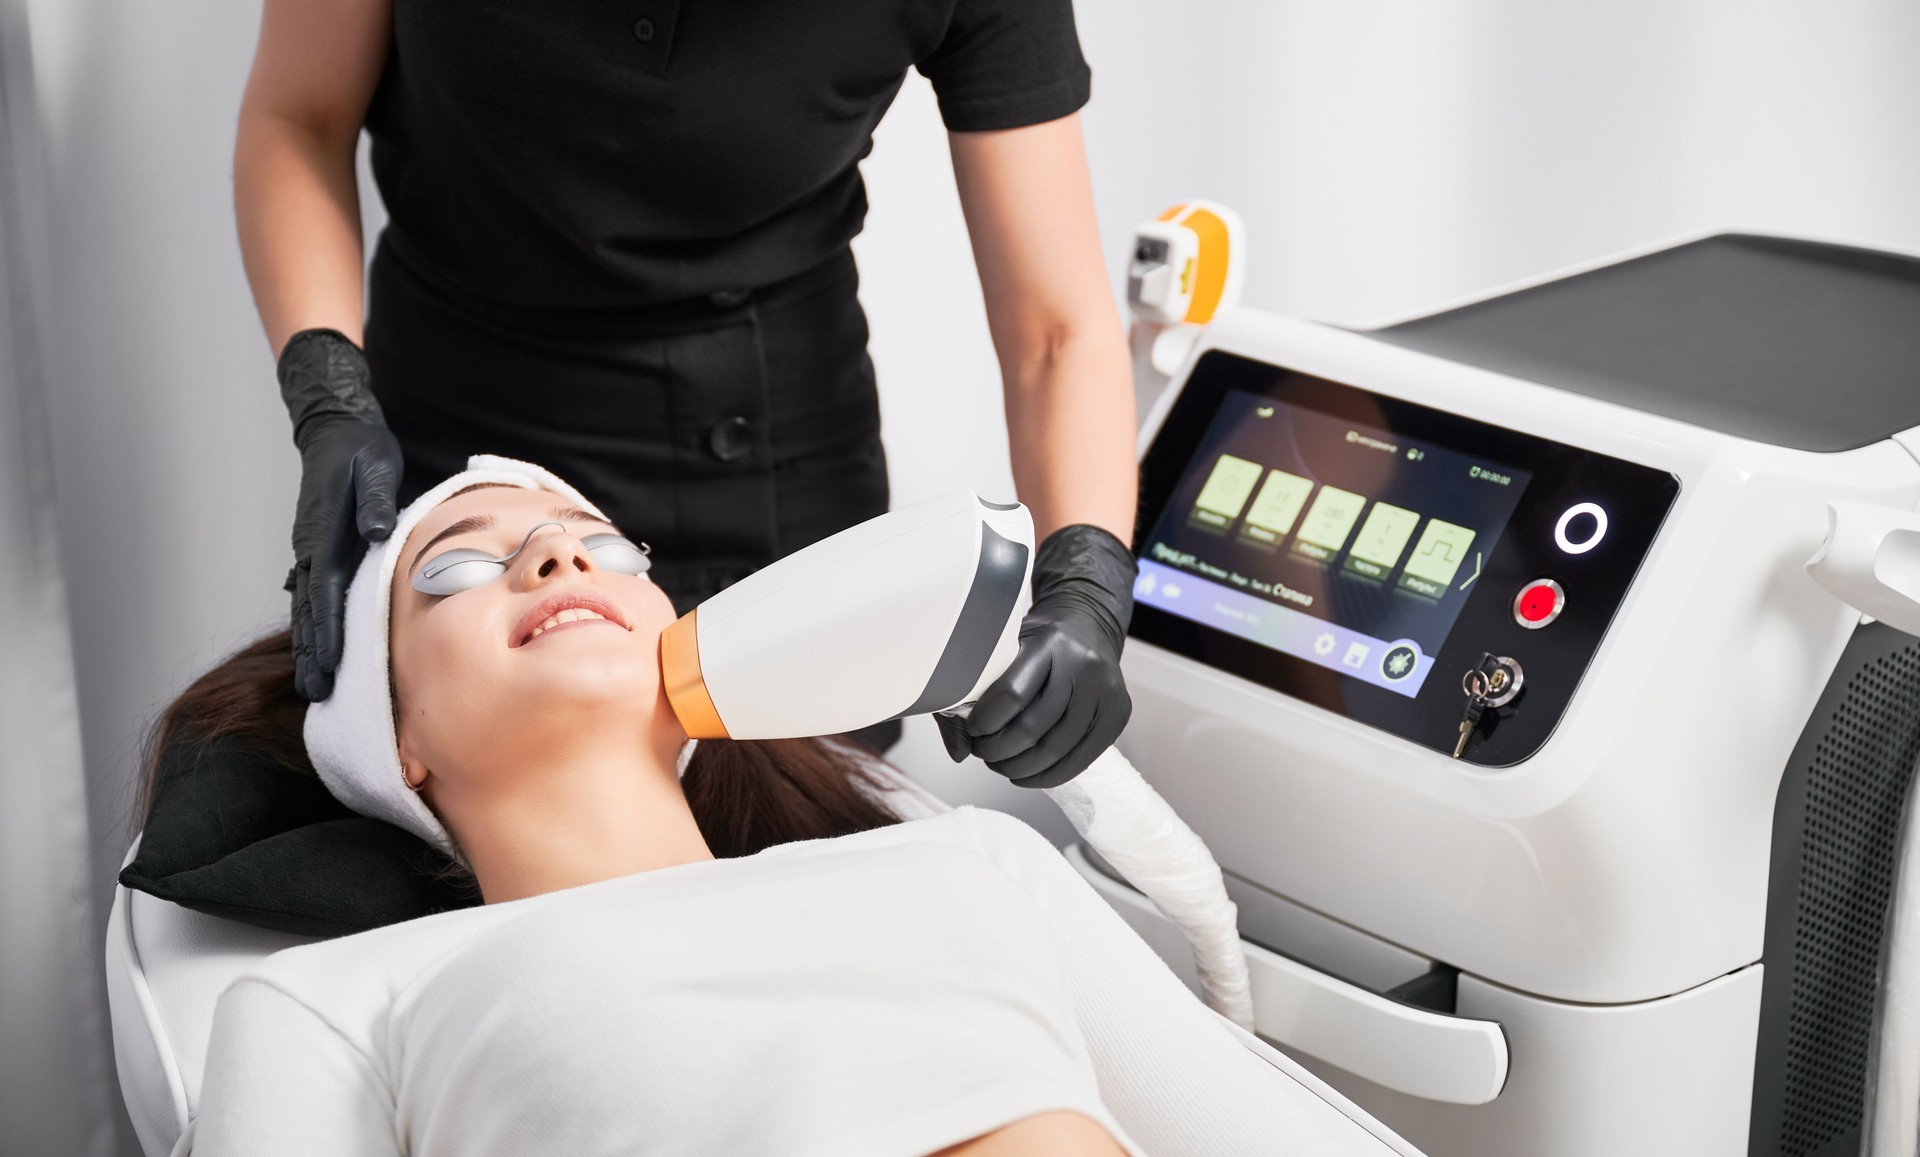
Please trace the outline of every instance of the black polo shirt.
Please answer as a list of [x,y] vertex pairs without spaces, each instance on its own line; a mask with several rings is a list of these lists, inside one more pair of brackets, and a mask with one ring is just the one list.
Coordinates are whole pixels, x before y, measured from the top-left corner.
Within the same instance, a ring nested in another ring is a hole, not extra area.
[[1067,116],[1089,97],[1089,72],[1078,46],[1070,0],[393,0],[393,45],[367,116],[375,175],[391,220],[384,240],[413,267],[467,294],[503,304],[553,308],[648,304],[761,286],[811,268],[843,248],[861,229],[867,202],[857,164],[871,151],[873,130],[914,66],[931,79],[948,129],[967,132],[1015,127]]

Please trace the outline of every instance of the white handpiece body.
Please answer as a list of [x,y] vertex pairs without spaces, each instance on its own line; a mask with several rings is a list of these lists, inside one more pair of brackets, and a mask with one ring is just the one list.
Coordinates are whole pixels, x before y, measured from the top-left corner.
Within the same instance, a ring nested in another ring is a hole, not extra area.
[[663,635],[663,662],[672,706],[694,738],[764,739],[843,733],[905,715],[928,713],[970,702],[1010,665],[1018,650],[1019,607],[1031,572],[1034,527],[1025,506],[989,504],[967,489],[881,515],[790,555],[703,602]]

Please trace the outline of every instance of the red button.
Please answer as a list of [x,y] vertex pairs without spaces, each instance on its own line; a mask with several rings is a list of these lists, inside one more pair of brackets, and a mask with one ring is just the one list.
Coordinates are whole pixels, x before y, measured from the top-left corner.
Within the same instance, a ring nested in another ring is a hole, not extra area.
[[1565,597],[1563,589],[1551,579],[1540,579],[1525,585],[1515,599],[1513,609],[1515,619],[1520,625],[1529,629],[1539,629],[1553,622],[1559,615],[1564,607]]

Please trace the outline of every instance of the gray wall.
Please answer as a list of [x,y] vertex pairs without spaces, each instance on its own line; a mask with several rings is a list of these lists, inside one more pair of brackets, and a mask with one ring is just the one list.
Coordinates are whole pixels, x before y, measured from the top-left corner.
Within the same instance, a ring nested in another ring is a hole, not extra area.
[[[1096,82],[1086,121],[1107,251],[1117,275],[1133,223],[1186,196],[1209,196],[1239,207],[1251,231],[1250,304],[1338,320],[1362,321],[1702,226],[1746,223],[1920,246],[1920,73],[1906,62],[1920,36],[1920,9],[1907,0],[1620,0],[1580,5],[1461,1],[1102,0],[1080,5],[1080,29]],[[94,896],[103,898],[126,843],[136,744],[152,711],[212,660],[280,619],[297,465],[237,256],[229,194],[231,132],[257,20],[257,2],[185,5],[143,0],[29,0],[48,154],[52,440],[86,746]],[[902,95],[866,167],[875,208],[860,250],[898,500],[965,484],[999,495],[1011,491],[993,360],[932,96],[916,78]],[[902,759],[942,791],[1044,814],[978,767],[950,768],[928,728],[911,732]]]
[[201,668],[284,613],[288,526],[298,467],[274,387],[271,359],[250,305],[232,221],[230,180],[233,127],[257,19],[257,6],[36,1],[32,8],[51,189],[53,442],[61,523],[73,597],[73,630],[84,715],[97,881],[102,896],[127,846],[138,743],[152,710]]
[[5,616],[5,642],[0,644],[0,1153],[106,1154],[115,1151],[118,1092],[104,1042],[107,1026],[92,909],[84,765],[48,445],[43,351],[45,280],[43,185],[24,4],[0,0],[0,543],[0,606]]

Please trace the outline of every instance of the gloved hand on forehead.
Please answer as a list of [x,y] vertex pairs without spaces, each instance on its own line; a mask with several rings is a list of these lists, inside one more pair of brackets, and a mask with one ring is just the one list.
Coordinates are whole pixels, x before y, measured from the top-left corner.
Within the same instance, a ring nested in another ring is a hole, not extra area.
[[1020,650],[1014,662],[982,695],[966,718],[935,716],[948,752],[956,762],[974,754],[1022,787],[1053,788],[1074,778],[1115,741],[1127,723],[1132,706],[1118,663],[1133,605],[1132,589],[1137,567],[1130,550],[1111,533],[1094,526],[1079,523],[1057,530],[1042,543],[1036,555],[1032,579],[1034,602],[1020,629]]
[[385,541],[397,521],[396,501],[403,470],[402,452],[371,391],[368,365],[360,348],[336,330],[310,329],[293,335],[282,351],[276,371],[303,463],[292,538],[295,561],[284,586],[290,592],[296,690],[309,701],[329,696],[341,655],[345,591],[369,543]]

